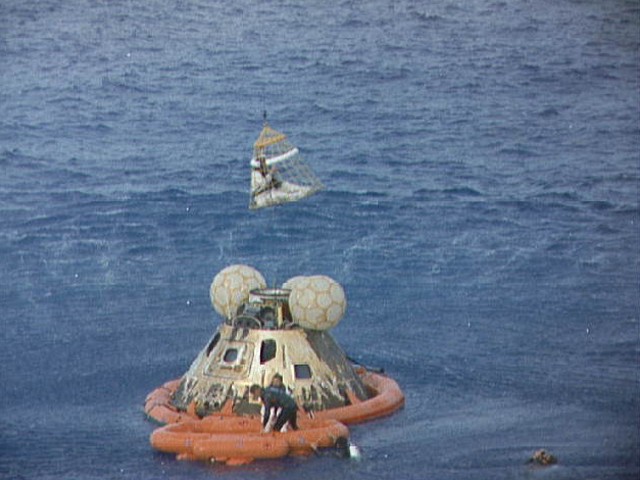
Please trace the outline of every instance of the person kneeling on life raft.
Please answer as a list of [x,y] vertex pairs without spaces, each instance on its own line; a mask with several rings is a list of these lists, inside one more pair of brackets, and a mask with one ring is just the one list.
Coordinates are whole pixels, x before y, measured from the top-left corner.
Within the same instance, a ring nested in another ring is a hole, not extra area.
[[260,399],[264,406],[263,421],[263,432],[269,432],[271,429],[269,422],[272,408],[277,412],[279,411],[273,430],[276,431],[287,431],[282,429],[288,421],[292,429],[297,430],[297,406],[294,399],[283,389],[271,386],[264,388],[256,384],[250,387],[250,392],[254,399]]

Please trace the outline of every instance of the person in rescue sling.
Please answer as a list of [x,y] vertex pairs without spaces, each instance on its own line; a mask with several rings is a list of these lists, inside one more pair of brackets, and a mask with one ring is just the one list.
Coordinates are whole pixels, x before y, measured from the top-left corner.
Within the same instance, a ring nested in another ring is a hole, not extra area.
[[292,429],[297,430],[297,406],[294,399],[281,388],[271,386],[263,389],[260,385],[255,384],[250,387],[250,392],[254,399],[260,398],[264,406],[263,423],[263,431],[268,432],[268,426],[272,408],[281,409],[278,415],[273,429],[280,432],[282,428],[288,421]]
[[273,188],[279,188],[281,185],[281,181],[278,180],[275,175],[276,167],[268,168],[266,160],[264,156],[260,156],[258,159],[259,165],[258,169],[263,178],[264,185],[259,191],[267,190]]

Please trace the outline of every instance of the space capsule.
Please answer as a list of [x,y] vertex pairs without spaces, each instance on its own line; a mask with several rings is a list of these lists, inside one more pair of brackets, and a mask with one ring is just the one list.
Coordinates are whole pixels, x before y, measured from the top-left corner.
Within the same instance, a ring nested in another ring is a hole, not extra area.
[[[388,376],[352,363],[328,331],[342,319],[346,306],[345,290],[335,281],[325,275],[300,276],[290,279],[278,287],[267,287],[264,277],[255,269],[247,265],[231,265],[218,273],[211,283],[210,296],[213,307],[223,319],[184,375],[157,388],[148,395],[144,407],[147,415],[164,426],[151,433],[151,443],[155,448],[177,454],[179,458],[209,460],[237,464],[257,459],[309,453],[321,447],[330,447],[349,436],[346,424],[367,420],[391,413],[403,405],[404,397],[397,383]],[[264,405],[250,394],[251,385],[269,387],[276,376],[297,406],[298,430],[266,432],[261,428]]]

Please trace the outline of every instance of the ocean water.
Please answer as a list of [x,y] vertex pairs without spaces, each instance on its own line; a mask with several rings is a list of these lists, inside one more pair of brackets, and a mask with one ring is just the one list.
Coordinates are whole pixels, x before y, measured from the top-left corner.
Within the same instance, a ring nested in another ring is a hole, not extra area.
[[[640,4],[633,0],[304,1],[300,0],[70,1],[3,0],[0,4],[0,343],[0,479],[328,479],[636,479],[640,476],[639,47]],[[363,452],[359,462],[329,455],[256,462],[237,468],[182,461],[153,450],[147,439],[154,427],[142,413],[143,398],[155,387],[182,374],[220,321],[209,304],[208,289],[214,274],[231,263],[250,263],[273,284],[299,274],[327,274],[345,286],[348,303],[346,317],[331,332],[347,353],[366,364],[381,367],[403,387],[407,405],[391,417],[351,427],[352,439]],[[257,211],[248,211],[248,161],[266,109],[273,128],[286,132],[327,188],[300,202]],[[534,469],[525,461],[538,448],[546,448],[560,460],[552,467]]]

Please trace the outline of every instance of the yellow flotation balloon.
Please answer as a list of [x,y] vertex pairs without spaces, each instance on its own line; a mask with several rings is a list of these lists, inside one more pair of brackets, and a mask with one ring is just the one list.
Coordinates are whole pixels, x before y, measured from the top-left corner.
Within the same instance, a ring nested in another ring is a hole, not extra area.
[[305,276],[296,276],[287,280],[282,286],[283,289],[287,289],[291,290],[296,282],[297,282],[308,277]]
[[344,291],[338,283],[329,277],[321,275],[303,277],[295,277],[286,282],[291,290],[289,298],[289,305],[294,322],[303,328],[314,330],[326,330],[336,325],[343,316],[346,306],[346,300]]
[[254,289],[262,288],[266,288],[266,283],[264,277],[254,268],[250,266],[242,264],[237,264],[226,267],[215,276],[210,287],[210,297],[212,304],[217,312],[222,316],[226,318],[232,318],[236,313],[239,306],[249,298],[249,292]]

